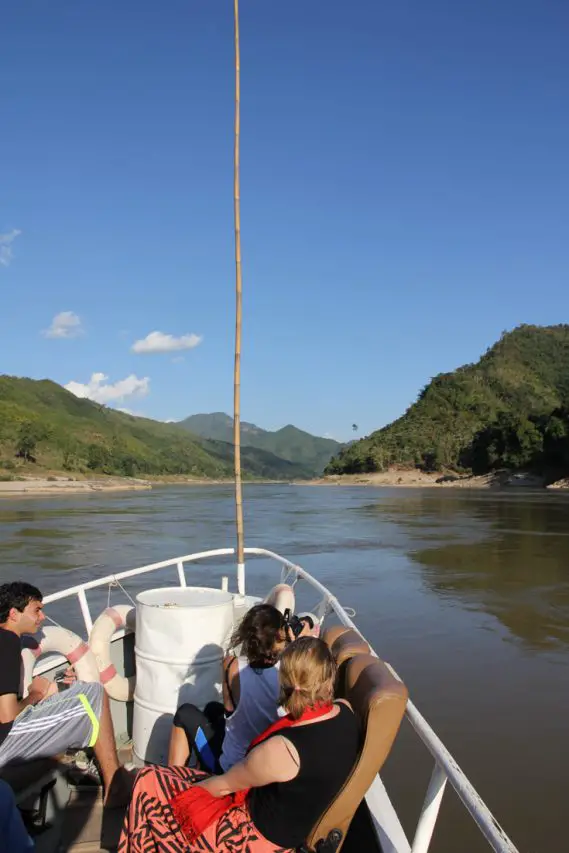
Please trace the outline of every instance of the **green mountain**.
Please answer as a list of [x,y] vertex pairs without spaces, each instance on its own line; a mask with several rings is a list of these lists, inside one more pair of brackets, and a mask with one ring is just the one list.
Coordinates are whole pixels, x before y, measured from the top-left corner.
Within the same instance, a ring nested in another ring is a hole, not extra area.
[[[122,413],[85,399],[80,399],[52,381],[0,376],[0,468],[13,470],[25,463],[55,470],[86,473],[93,472],[131,476],[151,474],[180,474],[216,478],[231,477],[233,473],[233,447],[222,441],[208,440],[192,435],[176,424],[166,424]],[[245,476],[272,479],[292,479],[307,476],[305,468],[262,449],[245,447],[242,454],[242,462]]]
[[545,327],[523,325],[503,335],[477,363],[464,366],[451,373],[438,375],[421,391],[416,402],[396,421],[343,449],[329,464],[325,473],[353,473],[383,470],[391,465],[421,466],[435,471],[443,468],[489,470],[500,465],[531,464],[543,459],[543,440],[550,427],[545,423],[551,416],[556,423],[551,427],[561,441],[565,414],[553,411],[569,406],[569,325]]
[[[241,421],[241,442],[243,447],[253,447],[270,453],[301,466],[308,476],[321,474],[333,455],[340,449],[341,445],[334,440],[314,436],[291,425],[286,426],[276,431],[264,430],[251,423]],[[225,413],[218,412],[210,414],[198,414],[191,416],[180,422],[180,426],[202,437],[229,442],[233,442],[233,419]]]

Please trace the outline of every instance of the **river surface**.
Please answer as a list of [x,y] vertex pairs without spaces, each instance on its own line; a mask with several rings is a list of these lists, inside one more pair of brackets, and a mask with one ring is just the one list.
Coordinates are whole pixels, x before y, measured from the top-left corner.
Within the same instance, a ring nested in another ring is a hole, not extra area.
[[[327,487],[255,486],[245,488],[246,545],[271,548],[305,567],[357,612],[356,622],[380,655],[393,664],[408,686],[414,702],[441,737],[521,851],[535,853],[567,850],[567,806],[569,755],[569,494],[513,493]],[[234,545],[232,489],[225,487],[169,487],[149,492],[0,500],[0,580],[20,578],[36,583],[47,594],[96,577],[196,551]],[[411,838],[432,767],[428,754],[406,722],[383,774],[389,792]],[[431,850],[442,853],[488,850],[452,791],[448,788]],[[277,581],[267,562],[252,562],[248,569],[248,591],[264,593]],[[206,564],[188,571],[188,582],[216,582],[233,568]],[[76,604],[50,606],[47,612],[73,629],[81,626]],[[94,614],[107,605],[107,591],[89,594]],[[143,588],[139,578],[125,584],[131,595]],[[156,585],[175,581],[175,572],[156,577]],[[302,604],[309,607],[317,600],[305,591]],[[112,601],[119,602],[123,593],[114,590]]]

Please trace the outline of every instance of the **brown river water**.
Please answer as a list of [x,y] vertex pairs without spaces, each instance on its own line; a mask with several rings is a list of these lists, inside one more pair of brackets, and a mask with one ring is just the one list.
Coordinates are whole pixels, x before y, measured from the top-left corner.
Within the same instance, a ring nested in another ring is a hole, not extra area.
[[[355,621],[377,652],[394,666],[408,686],[414,702],[445,743],[522,853],[549,853],[568,849],[566,822],[569,769],[569,494],[327,487],[255,486],[245,488],[246,545],[269,548],[302,565],[357,613]],[[45,595],[86,580],[191,552],[234,545],[232,489],[217,486],[156,489],[150,492],[0,500],[0,580],[22,578],[38,584]],[[411,839],[432,767],[430,756],[406,722],[382,776]],[[431,849],[443,853],[489,850],[449,786]],[[248,565],[248,592],[263,593],[278,580],[266,561],[252,562]],[[221,574],[231,574],[231,566],[205,564],[188,572],[188,583],[218,583]],[[81,629],[76,604],[53,604],[47,612],[70,628]],[[95,614],[107,604],[107,591],[92,593],[89,600]],[[317,598],[299,585],[300,604],[310,608]],[[132,595],[144,585],[135,578],[125,585]],[[157,578],[153,586],[175,581],[172,573]]]

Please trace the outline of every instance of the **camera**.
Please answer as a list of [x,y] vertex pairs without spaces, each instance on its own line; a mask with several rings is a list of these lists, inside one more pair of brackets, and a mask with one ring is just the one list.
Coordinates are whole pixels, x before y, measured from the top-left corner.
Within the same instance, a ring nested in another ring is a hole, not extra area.
[[311,630],[314,626],[313,620],[308,616],[304,616],[302,619],[295,615],[292,615],[290,608],[287,608],[284,613],[284,619],[285,627],[290,628],[295,638],[299,636],[307,623]]

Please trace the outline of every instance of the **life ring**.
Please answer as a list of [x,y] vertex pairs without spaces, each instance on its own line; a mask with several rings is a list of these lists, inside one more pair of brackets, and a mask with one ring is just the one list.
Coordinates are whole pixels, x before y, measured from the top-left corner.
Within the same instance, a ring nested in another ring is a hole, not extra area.
[[136,681],[135,676],[126,677],[118,674],[110,656],[110,645],[113,634],[119,629],[126,628],[134,631],[135,627],[136,609],[131,605],[119,605],[115,607],[109,607],[101,613],[93,625],[89,639],[89,646],[94,655],[101,681],[108,695],[112,698],[119,701],[129,701],[133,699]]
[[294,614],[295,602],[295,597],[293,589],[289,584],[277,584],[270,592],[263,603],[270,604],[280,611],[283,615],[288,608],[291,614]]
[[88,645],[76,634],[62,627],[48,626],[36,634],[24,638],[24,645],[22,649],[22,657],[24,672],[23,684],[26,691],[32,680],[34,667],[39,657],[48,653],[61,653],[75,669],[78,680],[85,682],[100,682],[99,673],[95,657]]

